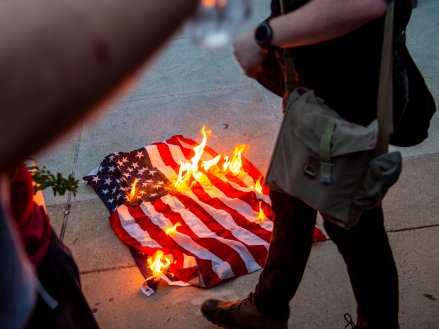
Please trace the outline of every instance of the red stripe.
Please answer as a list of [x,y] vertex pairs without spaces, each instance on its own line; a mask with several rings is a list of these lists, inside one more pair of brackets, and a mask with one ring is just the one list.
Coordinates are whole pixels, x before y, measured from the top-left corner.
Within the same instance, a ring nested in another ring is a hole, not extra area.
[[262,267],[264,264],[267,253],[267,249],[261,245],[249,245],[235,237],[227,228],[223,226],[219,223],[202,207],[196,201],[185,195],[179,193],[174,196],[179,199],[189,211],[191,211],[194,215],[203,220],[203,222],[211,231],[224,238],[230,240],[236,241],[243,244],[258,264]]
[[226,211],[233,219],[237,225],[250,231],[257,235],[265,241],[270,242],[271,232],[264,229],[255,223],[249,221],[242,215],[237,211],[233,209],[228,206],[220,199],[216,197],[211,197],[206,193],[198,182],[192,187],[192,191],[197,197],[201,201],[207,204],[216,209],[220,209]]
[[[181,150],[187,160],[191,159],[195,154],[195,152],[191,149],[183,146],[180,139],[179,140],[178,136],[173,136],[173,137],[167,140],[166,143],[172,145],[178,146]],[[196,146],[196,145],[197,144],[193,145]]]
[[[192,146],[193,147],[198,145],[200,144],[190,139],[184,137],[180,135],[176,136],[173,136],[177,138],[172,138],[168,139],[169,142],[170,140],[172,144],[179,145],[183,148],[185,148],[181,143],[181,142],[185,142],[184,143]],[[204,149],[205,151],[213,157],[215,157],[220,153],[218,153],[213,149],[210,147],[206,145]]]
[[[199,200],[207,204],[212,206],[217,209],[221,209],[229,213],[237,224],[242,227],[244,227],[253,232],[268,242],[270,241],[271,233],[270,231],[264,229],[255,223],[250,222],[242,215],[237,211],[229,207],[222,201],[218,198],[212,198],[205,192],[200,184],[197,181],[194,186],[191,188],[192,192],[196,194]],[[156,143],[157,146],[163,161],[166,165],[172,167],[177,173],[179,166],[173,159],[168,145],[161,143]]]
[[244,171],[246,171],[252,178],[255,182],[260,178],[262,178],[261,179],[260,183],[262,187],[262,193],[265,195],[269,195],[269,189],[268,187],[264,185],[265,179],[265,178],[262,174],[250,161],[243,157],[242,158],[242,164]]
[[[202,206],[201,202],[215,209],[227,212],[238,226],[258,236],[265,242],[270,243],[271,233],[256,223],[248,220],[238,211],[228,206],[227,202],[217,197],[211,197],[197,181],[191,190],[197,198],[193,198],[175,191],[171,192],[187,209],[200,219],[207,228],[222,238],[238,242],[244,245],[257,263],[263,267],[267,253],[266,247],[262,245],[248,245],[233,235],[231,231],[224,227]],[[172,270],[178,279],[188,282],[201,276],[200,284],[209,287],[223,281],[213,270],[212,261],[199,258],[190,251],[181,246],[170,237],[145,214],[140,206],[127,209],[138,225],[144,230],[148,232],[152,239],[161,244],[165,253],[172,253],[177,262],[172,265]],[[201,238],[196,235],[193,229],[183,219],[181,214],[173,210],[160,199],[150,204],[174,225],[179,221],[182,225],[177,230],[181,234],[191,237],[193,241],[214,254],[219,258],[228,262],[236,275],[240,275],[248,273],[244,260],[237,251],[228,244],[212,237]],[[274,217],[271,206],[258,198],[255,192],[243,192],[240,187],[249,187],[243,180],[229,173],[217,177],[212,170],[206,174],[212,185],[220,191],[230,199],[238,199],[251,206],[254,211],[259,211],[259,205],[261,201],[264,212],[269,219]],[[194,155],[193,147],[200,144],[179,134],[172,137],[163,143],[154,143],[164,164],[178,173],[180,165],[174,158],[172,152],[177,146],[181,151],[183,156],[189,161]],[[156,250],[152,248],[144,247],[122,227],[118,212],[113,212],[109,219],[113,229],[121,241],[145,253],[152,255]],[[243,170],[256,182],[262,175],[256,167],[246,158],[242,157]],[[184,255],[194,257],[197,263],[197,267],[183,268]],[[206,145],[204,151],[213,157],[219,154]],[[261,182],[265,196],[269,194],[269,189],[263,185],[263,178]],[[318,237],[319,230],[315,228],[315,237]],[[118,153],[125,156],[130,153]]]
[[216,175],[209,173],[206,174],[213,186],[214,186],[228,197],[234,199],[239,199],[248,204],[256,211],[255,205],[259,203],[255,192],[245,192],[234,187],[228,182],[223,180],[219,178]]
[[[262,239],[267,242],[270,240],[271,232],[267,231],[255,223],[250,222],[237,211],[227,206],[218,198],[211,199],[197,182],[197,193],[195,193],[198,197],[203,196],[203,201],[217,209],[223,210],[230,214],[231,216],[237,224],[257,235]],[[180,166],[174,159],[170,150],[169,145],[162,143],[155,143],[158,151],[164,164],[172,168],[176,172],[178,172]],[[206,267],[211,270],[212,273],[202,273],[203,279],[208,286],[222,280],[217,275],[213,275],[212,264],[211,260],[206,262],[189,253],[185,253],[195,257],[200,267]],[[256,262],[262,267],[265,261],[267,250],[264,246],[248,246],[248,250],[253,256]],[[183,155],[189,159],[194,155],[193,150],[183,147],[178,139],[176,138],[166,141],[173,145],[179,145]],[[221,246],[214,247],[214,249],[209,245],[207,249],[212,250],[216,250],[216,248],[224,248],[224,244],[221,243]],[[233,270],[238,272],[235,264],[231,264]],[[154,239],[163,243],[160,237]],[[183,139],[188,144],[189,140]],[[241,259],[238,253],[233,250],[238,256]],[[193,146],[198,144],[192,142]],[[244,267],[246,274],[247,272],[246,267]],[[215,241],[214,243],[219,243],[219,241]],[[175,218],[174,221],[170,220],[175,224]],[[217,153],[213,152],[213,156]],[[244,187],[246,185],[241,182]]]
[[[188,236],[195,242],[211,252],[224,261],[228,262],[232,268],[235,275],[242,275],[248,273],[245,263],[240,256],[238,252],[229,246],[214,238],[199,238],[190,226],[186,224],[180,213],[174,211],[166,204],[159,200],[153,203],[156,211],[161,213],[172,222],[173,225],[180,223],[183,225],[177,228],[177,231]],[[205,269],[200,269],[203,273],[203,278]]]
[[126,245],[131,246],[141,251],[149,254],[151,251],[151,250],[152,249],[143,247],[136,239],[126,232],[126,231],[122,226],[120,220],[119,215],[117,211],[115,211],[108,218],[112,228],[121,241],[123,241]]
[[[164,253],[170,253],[174,255],[176,253],[182,253],[196,258],[200,270],[200,264],[202,264],[204,270],[202,274],[204,280],[216,282],[222,281],[212,269],[212,262],[208,260],[201,261],[198,257],[189,251],[182,247],[177,243],[169,236],[158,226],[152,222],[150,218],[146,215],[140,207],[130,207],[129,211],[131,215],[142,229],[148,232],[152,239],[159,241],[163,248]],[[209,264],[210,268],[209,272],[209,268],[205,265]],[[184,278],[177,278],[182,280]]]
[[[181,141],[183,141],[187,144],[190,144],[196,147],[198,144],[191,140],[179,136],[175,136],[167,140],[168,144],[176,145],[180,147],[182,152],[187,160],[191,159],[194,155],[193,150],[187,148],[182,145]],[[263,175],[258,171],[256,167],[251,164],[248,160],[242,157],[242,169],[256,182]],[[228,180],[237,184],[242,187],[247,187],[249,186],[236,176],[229,172],[226,172],[225,175]],[[204,150],[212,156],[212,158],[216,157],[218,154],[212,149],[206,146]],[[268,189],[263,190],[264,194],[268,195]],[[199,171],[205,172],[201,167]]]
[[[269,243],[271,236],[271,231],[266,230],[259,225],[255,223],[249,221],[242,215],[237,211],[229,207],[222,201],[218,198],[212,198],[205,192],[200,184],[198,182],[191,188],[192,192],[196,195],[199,200],[213,207],[213,208],[223,210],[230,214],[236,224],[248,230],[257,235],[265,241]],[[164,162],[166,158],[166,165],[173,167],[176,172],[178,172],[179,166],[175,161],[171,160],[172,156],[168,145],[161,143],[163,144],[158,145],[158,149]],[[266,251],[265,247],[261,246],[265,251]],[[191,141],[186,139],[182,138],[186,141]],[[255,209],[253,210],[258,211],[259,209]],[[252,204],[250,200],[249,204]]]
[[179,168],[180,166],[174,159],[171,152],[170,151],[169,146],[163,143],[157,143],[155,144],[158,150],[160,155],[163,162],[166,166],[170,166],[177,173],[179,172]]

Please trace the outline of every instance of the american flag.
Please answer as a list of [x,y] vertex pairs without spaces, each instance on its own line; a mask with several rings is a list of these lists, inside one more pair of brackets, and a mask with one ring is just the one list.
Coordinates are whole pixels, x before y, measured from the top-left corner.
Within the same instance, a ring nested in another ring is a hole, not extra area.
[[[95,190],[110,212],[109,220],[112,228],[122,242],[129,246],[143,275],[145,276],[146,256],[153,255],[158,249],[173,256],[174,261],[169,269],[176,280],[202,287],[211,287],[226,279],[260,270],[264,264],[268,251],[274,216],[266,186],[259,194],[255,189],[256,183],[262,176],[258,169],[242,156],[242,173],[237,176],[217,170],[202,171],[207,180],[193,182],[190,187],[179,191],[172,185],[177,179],[181,161],[186,162],[194,156],[193,147],[199,145],[194,141],[180,135],[128,152],[117,152],[106,156],[97,170],[84,178]],[[218,155],[213,149],[206,146],[201,160],[210,160]],[[320,241],[325,238],[321,231],[316,227],[314,239]],[[135,196],[130,197],[131,189],[136,180],[137,190]],[[170,227],[176,227],[176,232],[172,234],[166,233]],[[260,217],[262,209],[264,216]]]

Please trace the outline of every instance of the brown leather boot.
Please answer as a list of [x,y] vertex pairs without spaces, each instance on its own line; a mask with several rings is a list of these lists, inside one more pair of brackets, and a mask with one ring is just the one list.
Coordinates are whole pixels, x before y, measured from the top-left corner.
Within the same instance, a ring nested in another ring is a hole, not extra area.
[[261,313],[257,308],[253,300],[253,295],[252,292],[244,301],[229,302],[212,299],[207,300],[202,304],[201,309],[202,314],[211,322],[222,327],[232,329],[287,329],[288,325],[287,321],[277,321],[269,318]]

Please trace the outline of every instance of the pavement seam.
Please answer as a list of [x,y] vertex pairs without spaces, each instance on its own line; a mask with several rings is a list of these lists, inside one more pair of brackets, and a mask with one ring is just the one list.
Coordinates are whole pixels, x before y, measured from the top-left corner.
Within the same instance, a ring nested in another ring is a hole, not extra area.
[[137,265],[135,264],[131,265],[124,265],[105,268],[100,269],[96,269],[90,270],[80,271],[80,275],[92,274],[95,273],[106,272],[116,270],[121,270],[126,269],[137,268]]
[[439,156],[439,153],[427,153],[429,154],[415,155],[409,156],[405,156],[404,155],[403,160],[412,160],[425,158],[430,157],[435,157]]
[[[189,96],[192,94],[204,94],[210,92],[225,90],[229,89],[234,90],[238,87],[247,86],[251,86],[253,82],[249,82],[225,87],[219,87],[203,90],[199,90],[187,91],[177,92],[172,95],[173,97],[180,96],[184,96],[188,95]],[[162,98],[167,95],[163,94],[160,94],[162,95],[156,94],[158,95],[151,95],[138,97],[130,99],[124,99],[117,103],[122,104],[129,104],[131,103],[143,101],[151,99],[158,99]]]
[[[64,211],[63,220],[60,232],[60,240],[63,241],[67,227],[70,211],[73,202],[72,199],[73,194],[72,192],[68,192],[67,197],[66,206]],[[82,138],[83,128],[83,123],[81,123],[79,130],[79,136],[77,140],[76,141],[75,150],[75,154],[73,160],[72,169],[71,173],[75,178],[78,164],[79,153]]]
[[430,228],[439,227],[439,224],[429,224],[431,225],[426,225],[415,227],[402,228],[398,229],[393,229],[387,230],[387,233],[396,233],[408,231],[415,231],[417,230]]
[[[113,271],[114,270],[121,270],[126,269],[137,268],[137,267],[136,263],[132,265],[125,265],[109,267],[105,268],[88,270],[80,272],[80,275],[92,274],[96,273]],[[426,229],[430,228],[439,227],[439,224],[430,224],[432,225],[427,225],[409,228],[393,229],[385,231],[388,233],[396,233],[408,231],[414,231],[422,229]],[[326,241],[333,241],[329,238],[328,237]]]

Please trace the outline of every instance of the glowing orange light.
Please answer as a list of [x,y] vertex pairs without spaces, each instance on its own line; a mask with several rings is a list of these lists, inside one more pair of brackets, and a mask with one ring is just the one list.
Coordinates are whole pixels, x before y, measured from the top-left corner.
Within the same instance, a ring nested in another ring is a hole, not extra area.
[[150,268],[154,277],[157,278],[163,273],[167,270],[173,261],[173,259],[172,255],[164,255],[163,251],[159,250],[157,250],[153,256],[149,256],[147,260],[148,267]]
[[216,165],[217,165],[221,158],[221,153],[214,158],[210,160],[206,161],[203,161],[202,164],[203,169],[207,172],[210,168]]
[[231,158],[227,156],[224,157],[225,161],[223,165],[223,170],[225,171],[229,171],[235,175],[235,176],[241,173],[242,165],[242,152],[249,147],[245,144],[241,144],[236,146]]
[[139,180],[137,179],[135,179],[131,187],[130,193],[128,197],[128,200],[131,201],[135,198],[137,192],[136,187],[137,184]]
[[202,156],[207,143],[207,135],[211,134],[211,130],[206,130],[205,126],[203,126],[201,132],[203,136],[202,142],[193,148],[194,156],[187,162],[180,161],[180,166],[178,175],[174,185],[177,190],[181,192],[187,187],[191,188],[195,181],[199,182],[201,184],[210,184],[208,177],[204,174],[211,170],[229,172],[236,176],[242,173],[242,152],[248,148],[248,145],[242,144],[236,146],[231,157],[227,156],[223,157],[222,166],[219,165],[222,156],[219,154],[211,160],[201,161]]
[[255,191],[259,194],[261,195],[263,194],[262,189],[262,187],[260,183],[262,176],[257,180],[257,181],[254,187]]
[[177,227],[181,226],[183,225],[179,222],[177,223],[173,226],[165,230],[165,232],[167,235],[171,235],[177,232]]
[[201,2],[202,6],[207,7],[211,7],[218,6],[223,7],[227,4],[227,0],[201,0]]
[[260,201],[259,204],[259,214],[257,220],[260,221],[264,221],[266,218],[266,216],[262,209],[262,201]]
[[205,126],[203,126],[201,131],[203,136],[202,142],[197,146],[193,148],[195,154],[188,162],[184,162],[180,161],[180,167],[178,176],[177,180],[174,184],[177,190],[181,189],[188,184],[191,177],[194,177],[194,179],[198,179],[201,177],[202,173],[198,171],[199,169],[199,163],[203,153],[205,147],[207,142],[207,134],[210,134],[212,132],[210,130],[206,130]]

